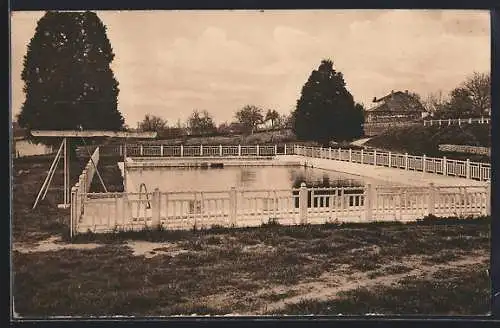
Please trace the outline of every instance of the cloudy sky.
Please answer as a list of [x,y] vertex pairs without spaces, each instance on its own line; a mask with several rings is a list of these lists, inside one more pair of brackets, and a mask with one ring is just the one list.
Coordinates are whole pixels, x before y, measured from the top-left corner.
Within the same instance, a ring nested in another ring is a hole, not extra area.
[[[183,122],[194,109],[208,110],[218,123],[232,120],[236,110],[247,104],[252,104],[286,113],[293,109],[302,87],[313,69],[317,68],[322,59],[331,58],[337,70],[341,71],[355,100],[369,106],[373,97],[381,97],[393,90],[409,90],[423,95],[438,91],[449,92],[474,71],[490,72],[490,19],[487,11],[397,10],[323,10],[293,11],[104,11],[97,13],[108,28],[107,32],[116,56],[112,66],[120,86],[119,107],[129,126],[133,127],[147,113],[160,115],[174,125],[180,118]],[[21,78],[22,60],[37,23],[43,12],[14,12],[11,17],[12,73],[12,114],[17,115],[24,100],[23,85]]]

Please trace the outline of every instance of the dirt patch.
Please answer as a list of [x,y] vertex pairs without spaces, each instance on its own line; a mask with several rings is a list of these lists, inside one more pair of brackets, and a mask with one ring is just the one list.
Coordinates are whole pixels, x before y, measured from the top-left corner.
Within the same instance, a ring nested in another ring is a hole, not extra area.
[[103,246],[102,244],[89,243],[83,244],[74,244],[66,243],[62,241],[61,237],[53,236],[37,243],[13,243],[13,250],[23,253],[49,252],[50,252],[68,249],[81,250],[85,250],[94,249],[98,247]]
[[134,256],[143,256],[147,258],[151,258],[160,255],[168,255],[174,257],[180,254],[189,253],[190,251],[178,247],[178,245],[174,243],[159,243],[143,241],[129,241],[125,244],[132,249]]

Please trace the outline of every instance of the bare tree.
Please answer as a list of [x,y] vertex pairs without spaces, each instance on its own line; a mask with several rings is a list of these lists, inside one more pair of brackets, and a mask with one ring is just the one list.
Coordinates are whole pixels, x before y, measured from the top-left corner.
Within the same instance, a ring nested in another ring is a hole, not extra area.
[[158,116],[147,114],[146,114],[144,120],[138,123],[138,129],[141,131],[151,131],[160,132],[164,130],[167,126],[167,121]]
[[433,93],[429,93],[425,98],[421,100],[421,102],[425,110],[431,115],[433,115],[438,112],[443,110],[444,109],[447,102],[447,101],[443,95],[442,91],[441,90]]
[[262,123],[264,119],[262,113],[262,109],[256,106],[252,105],[247,105],[237,112],[236,111],[235,117],[238,122],[242,124],[247,132],[253,133],[258,124]]
[[216,127],[212,117],[209,113],[205,110],[201,112],[194,110],[192,114],[188,120],[187,125],[192,134],[207,134],[216,131]]
[[463,88],[468,91],[472,100],[473,111],[478,115],[489,115],[491,111],[491,77],[489,73],[481,73],[475,72],[469,76],[463,84]]

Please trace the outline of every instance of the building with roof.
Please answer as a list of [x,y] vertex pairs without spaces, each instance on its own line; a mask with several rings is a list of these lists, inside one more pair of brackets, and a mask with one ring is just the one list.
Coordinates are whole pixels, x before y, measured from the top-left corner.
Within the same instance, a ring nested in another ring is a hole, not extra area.
[[406,90],[404,92],[400,91],[391,91],[391,93],[379,99],[375,98],[373,100],[374,105],[366,110],[365,111],[365,123],[381,123],[404,122],[413,121],[421,119],[427,114],[423,106],[417,98]]

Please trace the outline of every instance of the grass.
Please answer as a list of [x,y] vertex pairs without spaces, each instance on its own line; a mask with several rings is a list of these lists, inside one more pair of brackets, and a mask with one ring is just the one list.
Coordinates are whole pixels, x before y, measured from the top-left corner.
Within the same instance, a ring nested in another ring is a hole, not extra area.
[[481,155],[441,152],[438,148],[440,144],[452,144],[491,147],[491,128],[487,125],[480,125],[468,124],[463,126],[454,125],[445,127],[431,126],[415,126],[388,130],[380,135],[374,137],[365,143],[366,146],[385,149],[402,153],[407,152],[414,155],[425,155],[435,157],[447,156],[449,158],[464,160],[468,158],[472,161],[477,161],[490,162],[490,157]]
[[[339,298],[323,300],[293,301],[290,305],[272,310],[265,310],[278,304],[285,304],[308,292],[307,284],[324,284],[323,280],[344,277],[367,281],[405,273],[422,267],[433,268],[436,264],[448,266],[456,257],[477,259],[479,254],[488,254],[490,247],[490,218],[470,219],[440,219],[429,217],[413,224],[391,223],[339,224],[284,226],[272,219],[263,227],[234,229],[219,227],[181,231],[152,230],[111,234],[84,234],[77,237],[73,246],[94,242],[102,245],[94,249],[64,249],[56,251],[27,253],[13,252],[14,295],[16,311],[25,317],[56,315],[145,315],[254,313],[356,313],[360,311],[392,313],[456,313],[463,314],[484,313],[488,311],[489,285],[483,274],[489,262],[483,261],[466,268],[457,269],[451,266],[440,276],[405,281],[396,286],[369,287],[338,293]],[[13,242],[35,242],[54,235],[64,235],[69,212],[56,208],[60,189],[51,189],[45,201],[34,211],[29,210],[50,164],[50,157],[14,160]],[[133,254],[133,241],[157,242],[154,258]],[[121,183],[115,164],[102,160],[100,169],[107,184]],[[75,180],[86,160],[71,164]],[[63,184],[59,170],[54,186]],[[410,258],[419,260],[413,264],[407,263]],[[471,283],[459,284],[460,280]]]
[[483,315],[487,313],[489,308],[489,297],[490,281],[485,272],[485,265],[472,271],[455,270],[456,275],[449,275],[438,280],[416,278],[406,278],[399,281],[397,285],[388,287],[376,287],[371,289],[361,288],[342,293],[337,299],[328,301],[304,300],[296,304],[289,305],[279,311],[270,312],[272,314],[305,314],[328,315],[340,314],[347,315],[359,315],[371,313],[380,314],[404,314],[411,315],[420,314],[445,315],[461,315],[465,313],[477,315]]

